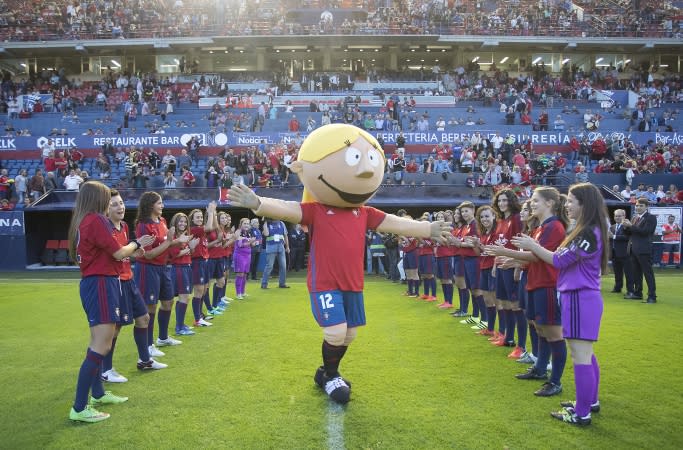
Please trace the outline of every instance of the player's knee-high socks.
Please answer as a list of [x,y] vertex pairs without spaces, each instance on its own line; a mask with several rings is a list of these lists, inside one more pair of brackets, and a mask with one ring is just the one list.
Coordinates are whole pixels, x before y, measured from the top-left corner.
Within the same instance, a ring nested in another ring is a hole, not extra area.
[[335,346],[328,343],[324,340],[322,346],[323,365],[325,370],[325,374],[330,378],[339,376],[338,368],[341,361],[349,346]]
[[117,337],[113,337],[110,351],[104,356],[102,364],[102,371],[105,372],[113,368],[113,355],[114,353],[117,340]]
[[208,287],[204,290],[204,294],[202,298],[203,302],[207,309],[207,313],[209,311],[211,311],[212,307],[211,308],[211,303],[209,295],[209,291]]
[[481,321],[487,321],[488,319],[488,311],[484,301],[483,295],[479,295],[474,298],[474,302],[478,305],[479,312],[479,316]]
[[532,353],[534,356],[538,356],[539,348],[539,337],[536,328],[533,324],[529,323],[529,337],[531,341]]
[[592,364],[580,365],[575,363],[574,368],[576,395],[575,413],[580,417],[587,416],[591,410],[592,397],[597,387],[597,382]]
[[149,345],[153,345],[154,341],[153,334],[154,336],[154,326],[156,315],[156,313],[150,313],[152,312],[148,313],[149,317],[149,321],[147,330],[148,334],[147,338],[148,342]]
[[212,308],[216,308],[222,297],[222,288],[216,283],[214,283],[213,288]]
[[139,359],[144,362],[149,361],[150,357],[149,353],[148,334],[148,328],[142,328],[134,327],[133,330],[134,340],[137,348]]
[[548,364],[550,360],[551,353],[551,349],[550,344],[545,337],[539,336],[538,339],[539,347],[536,364],[534,365],[536,373],[542,374],[546,373]]
[[88,348],[85,358],[80,368],[78,377],[75,401],[73,407],[75,411],[79,412],[86,408],[88,401],[88,396],[95,380],[99,380],[101,386],[101,367],[104,356]]
[[164,340],[168,338],[168,327],[170,322],[170,318],[172,313],[170,309],[166,310],[160,309],[158,313],[159,335],[159,339]]
[[516,319],[518,339],[517,345],[521,348],[526,349],[527,333],[527,320],[523,310],[518,310],[514,312]]
[[472,317],[480,317],[480,313],[479,304],[475,296],[472,293]]
[[595,355],[592,355],[592,366],[594,374],[595,382],[594,389],[592,393],[591,399],[591,403],[593,404],[598,402],[599,396],[600,373],[600,369]]
[[192,307],[194,318],[195,322],[196,321],[200,320],[201,316],[201,298],[197,297],[193,297],[192,300]]
[[444,283],[446,284],[442,284],[442,289],[444,297],[444,302],[448,304],[452,304],[453,300],[453,294],[454,292],[452,283]]
[[[566,341],[562,339],[563,340],[551,342],[550,345],[552,357],[552,370],[550,380],[553,384],[561,385],[561,378],[566,364],[567,352]],[[590,398],[592,391],[587,394]]]
[[469,290],[465,288],[466,289],[460,289],[459,287],[458,291],[459,295],[460,307],[460,311],[465,312],[465,314],[468,310],[469,304]]
[[491,306],[487,307],[487,317],[488,331],[493,332],[495,328],[495,326],[497,315],[497,310],[495,306]]

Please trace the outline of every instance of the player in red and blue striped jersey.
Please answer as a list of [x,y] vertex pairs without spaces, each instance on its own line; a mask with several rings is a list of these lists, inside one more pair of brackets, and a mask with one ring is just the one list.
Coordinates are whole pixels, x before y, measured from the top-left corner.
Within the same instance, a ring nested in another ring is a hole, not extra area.
[[[190,296],[192,292],[192,279],[191,254],[192,248],[198,244],[199,239],[193,239],[188,242],[184,242],[169,248],[169,261],[171,265],[171,279],[174,292],[174,297],[178,297],[175,307],[176,318],[175,335],[190,336],[195,334],[191,327],[185,324],[185,318]],[[171,227],[174,231],[173,239],[177,239],[183,236],[189,236],[189,220],[186,214],[181,212],[175,214],[172,218],[170,223]]]
[[216,209],[216,202],[210,202],[206,210],[206,218],[202,211],[198,209],[192,210],[188,216],[190,223],[190,233],[193,238],[198,239],[198,244],[193,248],[191,253],[192,263],[192,275],[193,293],[192,304],[195,326],[207,327],[213,325],[206,320],[213,316],[205,316],[202,312],[202,302],[206,305],[208,310],[212,310],[208,291],[209,284],[208,261],[209,256],[208,241],[208,234],[213,230],[217,228]]
[[428,302],[432,302],[437,300],[436,295],[436,280],[434,276],[435,262],[435,249],[436,243],[429,239],[420,239],[418,243],[418,272],[423,284],[424,293],[419,297]]
[[464,276],[464,268],[462,260],[462,252],[461,248],[462,240],[461,235],[464,225],[459,208],[454,208],[452,219],[453,227],[448,242],[452,249],[451,251],[452,255],[454,286],[458,289],[459,301],[459,306],[451,315],[455,317],[463,317],[467,315],[467,312],[462,310],[463,306],[469,302],[469,292],[466,288],[466,282]]
[[[123,246],[115,239],[113,225],[106,216],[111,198],[110,189],[100,182],[86,182],[80,188],[72,214],[72,218],[69,230],[70,252],[71,256],[79,265],[81,272],[80,293],[82,305],[86,315],[90,329],[90,340],[86,356],[80,368],[77,385],[75,401],[69,415],[70,420],[88,422],[98,422],[108,418],[109,414],[95,410],[94,406],[102,404],[112,404],[126,402],[128,397],[120,397],[104,391],[101,379],[103,360],[110,351],[120,313],[121,294],[119,276],[120,265],[118,261],[131,256],[142,247],[152,242],[153,237],[140,235],[138,240],[130,242]],[[89,395],[92,390],[92,397],[89,401]]]
[[[149,318],[146,306],[134,281],[129,257],[119,261],[119,276],[121,283],[120,320],[117,324],[110,351],[103,361],[103,381],[114,382],[127,382],[126,378],[118,373],[113,367],[113,357],[119,332],[123,325],[129,325],[134,322],[134,339],[138,352],[138,359],[137,366],[140,370],[159,369],[167,368],[166,364],[160,363],[150,358],[147,339]],[[117,190],[112,189],[110,204],[108,210],[108,217],[113,226],[113,235],[120,245],[124,246],[130,241],[127,223],[123,219],[125,215],[125,203]]]
[[407,237],[401,236],[399,239],[399,244],[403,253],[403,267],[405,272],[408,288],[406,295],[413,298],[419,298],[420,281],[418,271],[418,239],[411,237]]
[[[134,270],[134,278],[147,306],[150,319],[148,329],[149,352],[151,357],[159,357],[165,354],[156,347],[178,345],[182,342],[173,338],[168,335],[168,328],[173,308],[174,289],[171,282],[170,271],[167,267],[168,259],[168,249],[172,246],[190,241],[190,236],[181,236],[174,239],[174,231],[167,228],[166,220],[162,216],[164,205],[161,197],[157,192],[149,191],[142,194],[139,199],[136,221],[136,236],[147,234],[155,237],[154,242],[145,247],[145,254],[143,258],[137,258]],[[153,337],[157,306],[161,304],[159,312],[159,335],[155,345]]]
[[[528,295],[527,315],[535,323],[539,336],[539,353],[536,363],[525,373],[516,376],[520,379],[547,380],[546,369],[552,354],[552,371],[550,380],[534,393],[538,396],[550,396],[559,394],[562,390],[561,379],[566,361],[566,343],[562,334],[561,311],[557,294],[557,268],[539,259],[530,251],[511,250],[500,245],[486,247],[488,252],[496,256],[504,256],[528,263],[527,291]],[[565,198],[555,188],[542,186],[535,189],[531,199],[531,209],[534,216],[539,220],[540,225],[529,235],[543,247],[554,252],[565,238],[565,229],[568,223],[565,207]]]
[[[491,342],[496,346],[515,346],[515,327],[526,327],[526,319],[520,308],[516,293],[514,279],[514,264],[507,264],[504,258],[498,257],[496,261],[496,299],[498,306],[499,338]],[[521,231],[522,225],[519,215],[520,207],[518,196],[510,189],[502,189],[496,193],[492,201],[492,205],[498,216],[495,233],[495,243],[511,250],[516,250],[510,240]]]
[[478,230],[477,223],[475,219],[475,207],[472,202],[466,201],[457,206],[463,224],[459,234],[460,240],[459,245],[460,261],[461,267],[455,272],[458,273],[456,281],[460,287],[464,284],[465,291],[461,297],[463,301],[460,309],[462,314],[467,315],[470,293],[473,300],[473,312],[471,316],[461,321],[461,323],[472,324],[477,324],[482,321],[485,321],[485,310],[481,311],[478,303],[474,301],[475,297],[473,292],[479,285],[479,248],[472,239],[478,237]]
[[[436,243],[435,249],[436,265],[436,272],[441,284],[444,297],[444,301],[437,306],[441,309],[451,309],[453,300],[453,262],[454,244],[447,242],[442,243]],[[436,214],[436,220],[446,220],[445,213],[441,212]]]
[[493,275],[494,257],[483,254],[482,253],[486,245],[492,244],[495,237],[496,214],[492,207],[488,205],[484,205],[477,209],[476,218],[479,232],[479,236],[471,236],[466,239],[469,244],[478,249],[480,254],[479,261],[479,267],[481,272],[479,278],[479,283],[473,292],[474,302],[479,305],[479,309],[485,319],[476,324],[476,328],[480,330],[478,334],[492,336],[495,325],[496,316],[495,293],[495,278]]
[[[207,267],[209,280],[214,279],[212,302],[207,306],[209,314],[214,315],[222,315],[225,308],[219,308],[218,306],[225,292],[227,264],[226,250],[227,242],[225,242],[228,232],[232,234],[230,229],[231,223],[231,218],[229,214],[225,212],[219,212],[217,215],[217,227],[209,232],[207,236],[208,244],[208,260]],[[208,288],[206,297],[208,296]]]

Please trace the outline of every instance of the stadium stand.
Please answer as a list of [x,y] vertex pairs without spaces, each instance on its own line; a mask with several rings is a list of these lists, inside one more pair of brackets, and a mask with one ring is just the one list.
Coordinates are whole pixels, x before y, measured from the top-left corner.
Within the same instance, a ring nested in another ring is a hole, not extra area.
[[[31,212],[69,211],[75,193],[64,191],[64,175],[73,167],[83,179],[96,179],[123,189],[130,208],[142,189],[162,189],[168,205],[179,208],[197,205],[216,194],[220,186],[239,180],[289,199],[300,195],[299,181],[284,168],[307,133],[327,122],[349,122],[367,129],[383,141],[388,159],[385,195],[374,200],[390,208],[401,189],[412,189],[411,196],[428,203],[444,195],[484,201],[495,187],[487,184],[488,163],[501,168],[503,182],[516,184],[522,196],[526,185],[543,183],[567,186],[584,173],[593,183],[608,186],[639,182],[680,186],[681,104],[683,97],[680,55],[672,55],[680,45],[683,17],[678,4],[660,0],[645,3],[625,0],[573,1],[482,1],[276,0],[220,2],[209,0],[103,1],[26,3],[16,0],[0,0],[0,69],[3,75],[0,87],[0,165],[7,173],[0,176],[0,193],[9,198],[1,208]],[[353,66],[335,70],[298,66],[271,58],[240,71],[212,67],[211,52],[255,51],[254,41],[262,52],[289,51],[315,50],[322,56],[332,44],[339,53],[378,40],[384,52],[391,48],[383,36],[394,36],[396,56],[431,50],[424,42],[463,47],[440,64],[404,65],[389,58],[383,66]],[[30,70],[17,69],[18,60],[38,47],[59,48],[60,57],[108,55],[101,45],[120,46],[157,55],[181,53],[171,71],[133,70],[131,65],[91,68],[40,67],[35,59]],[[506,48],[521,51],[525,42],[561,42],[558,55],[586,42],[594,48],[581,51],[592,56],[603,50],[625,55],[600,66],[596,58],[548,65],[520,57],[514,65],[462,59],[471,49],[495,50],[505,40],[515,41]],[[393,161],[399,146],[418,169],[395,177]],[[65,254],[43,245],[42,239],[32,259],[61,260]],[[28,172],[25,204],[19,203],[15,181],[22,168]],[[466,149],[477,152],[472,172],[465,172],[459,158]],[[513,155],[518,148],[524,159],[518,176],[514,173]],[[184,187],[182,166],[193,171],[193,187]],[[440,155],[449,163],[430,174],[430,169]],[[179,49],[183,46],[208,46],[204,54]],[[505,140],[499,147],[492,142],[497,133]],[[626,54],[641,55],[628,62]],[[489,140],[479,143],[476,133]],[[34,180],[37,169],[45,175]]]

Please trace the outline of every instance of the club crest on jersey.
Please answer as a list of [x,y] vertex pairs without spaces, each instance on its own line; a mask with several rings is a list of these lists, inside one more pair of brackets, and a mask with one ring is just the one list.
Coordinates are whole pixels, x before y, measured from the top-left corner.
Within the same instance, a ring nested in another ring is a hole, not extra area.
[[501,245],[503,246],[507,245],[508,241],[504,236],[506,236],[505,235],[501,233],[495,242],[497,245]]
[[326,214],[329,215],[335,215],[334,211],[333,211],[330,209],[328,209]]
[[353,216],[359,217],[360,213],[360,211],[356,208],[355,207],[352,211],[352,213],[355,215]]

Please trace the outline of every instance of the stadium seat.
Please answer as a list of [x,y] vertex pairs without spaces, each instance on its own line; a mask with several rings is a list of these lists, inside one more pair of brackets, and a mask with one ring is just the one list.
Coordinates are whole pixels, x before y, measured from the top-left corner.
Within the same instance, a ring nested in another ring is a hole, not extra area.
[[56,251],[54,260],[55,264],[59,265],[63,264],[67,265],[70,264],[69,253],[68,255],[69,241],[67,240],[59,240],[58,243],[58,248]]
[[56,254],[59,249],[59,245],[60,241],[56,240],[47,240],[41,256],[41,262],[45,265],[55,265],[55,258]]

